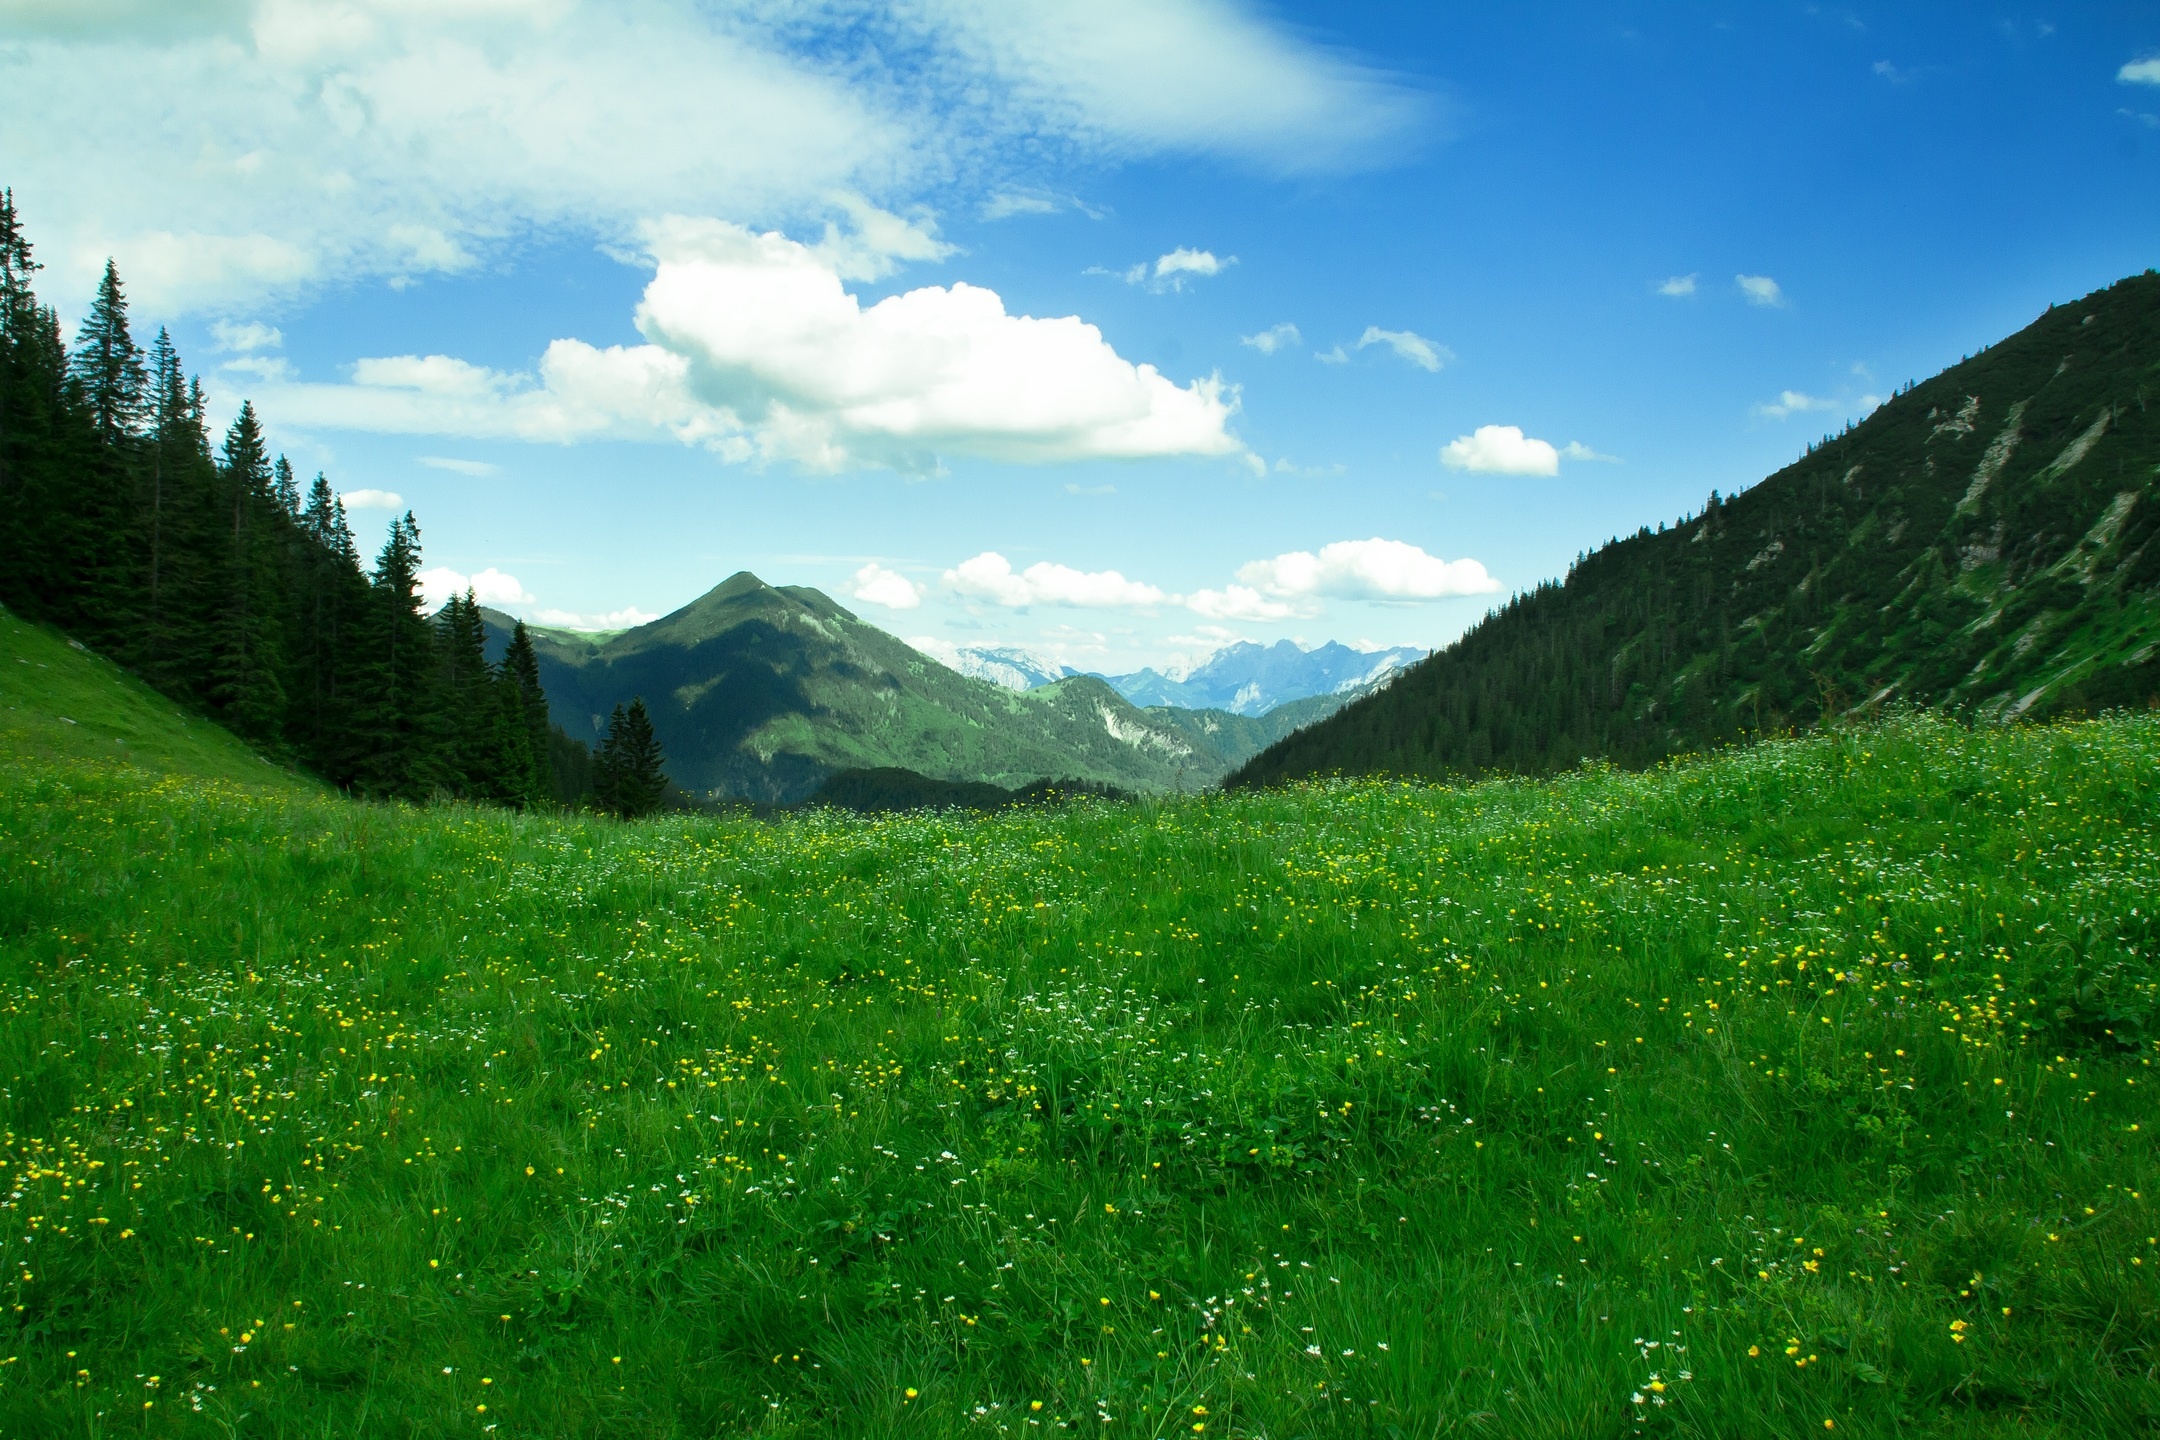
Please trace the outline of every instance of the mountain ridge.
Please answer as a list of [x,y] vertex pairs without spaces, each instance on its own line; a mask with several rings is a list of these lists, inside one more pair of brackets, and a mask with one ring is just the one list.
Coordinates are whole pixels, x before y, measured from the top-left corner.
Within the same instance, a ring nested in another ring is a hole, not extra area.
[[[1275,719],[1208,711],[1159,711],[1135,707],[1099,676],[1074,675],[1022,692],[966,676],[870,624],[813,587],[773,587],[745,570],[671,613],[597,644],[534,632],[533,641],[554,720],[575,738],[597,740],[614,706],[642,695],[666,753],[671,779],[691,795],[782,803],[800,802],[835,772],[900,767],[939,781],[988,783],[1016,790],[1043,778],[1067,778],[1143,793],[1210,787],[1234,765],[1333,706],[1290,709]],[[516,621],[500,612],[486,611],[492,653],[499,653]]]
[[1906,703],[1997,721],[2160,700],[2160,346],[2160,275],[2149,270],[2047,312],[2025,329],[1919,383],[1761,482],[1671,526],[1645,527],[1579,558],[1566,577],[1525,592],[1391,685],[1256,755],[1225,782],[1245,786],[1332,772],[1441,776],[1548,772],[1594,756],[1629,765]]

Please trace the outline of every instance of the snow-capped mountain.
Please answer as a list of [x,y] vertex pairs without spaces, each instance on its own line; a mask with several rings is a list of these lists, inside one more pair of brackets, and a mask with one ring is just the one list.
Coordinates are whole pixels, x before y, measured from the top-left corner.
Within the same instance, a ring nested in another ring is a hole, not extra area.
[[1175,678],[1152,669],[1104,679],[1135,705],[1222,709],[1243,715],[1260,715],[1287,702],[1312,696],[1358,692],[1375,685],[1402,668],[1424,658],[1427,652],[1414,646],[1363,652],[1334,641],[1307,650],[1285,639],[1269,646],[1245,641],[1225,647],[1183,676]]
[[964,675],[988,681],[1008,689],[1026,691],[1081,673],[1046,656],[1018,647],[953,646],[928,639],[914,639],[910,644]]

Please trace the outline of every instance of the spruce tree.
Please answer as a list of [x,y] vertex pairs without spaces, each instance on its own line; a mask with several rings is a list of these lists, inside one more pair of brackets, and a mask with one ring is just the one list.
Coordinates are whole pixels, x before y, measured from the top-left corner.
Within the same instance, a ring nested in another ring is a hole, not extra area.
[[224,723],[245,737],[262,742],[275,741],[282,733],[285,698],[281,678],[279,621],[282,599],[276,537],[270,528],[275,506],[270,489],[272,473],[258,420],[250,402],[245,402],[227,434],[221,463],[222,507],[230,518],[222,580],[223,604],[214,650],[211,699]]
[[595,795],[602,807],[627,820],[655,813],[665,804],[669,786],[664,770],[664,757],[642,698],[634,698],[627,709],[617,705],[596,768]]
[[376,676],[361,729],[366,752],[359,782],[372,793],[418,800],[443,787],[439,757],[437,666],[433,628],[423,612],[418,575],[421,557],[419,529],[410,512],[393,522],[373,575],[370,635],[366,638]]
[[536,651],[523,620],[516,621],[501,666],[504,679],[517,689],[520,713],[527,732],[526,752],[531,767],[523,782],[523,789],[533,804],[557,797],[558,787],[552,783],[550,760],[551,745],[548,708],[540,677]]
[[438,683],[443,722],[442,755],[445,782],[454,793],[469,798],[484,796],[494,788],[491,773],[495,765],[495,731],[499,707],[494,691],[497,678],[485,658],[485,628],[473,593],[469,589],[463,597],[453,596],[439,609],[434,621],[439,663]]
[[140,435],[145,415],[149,378],[142,353],[130,336],[124,291],[113,260],[108,259],[97,293],[78,333],[75,350],[70,361],[70,375],[81,387],[98,440],[107,447],[117,446]]

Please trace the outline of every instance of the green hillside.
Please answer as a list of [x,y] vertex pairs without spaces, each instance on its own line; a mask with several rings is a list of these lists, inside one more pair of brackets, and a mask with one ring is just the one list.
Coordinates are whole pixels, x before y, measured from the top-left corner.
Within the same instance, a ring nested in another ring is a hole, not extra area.
[[1523,595],[1388,688],[1276,746],[1239,770],[1231,784],[1262,783],[1319,772],[1437,775],[1553,771],[1594,755],[1630,764],[1896,704],[1942,706],[1980,718],[2036,717],[2150,702],[2160,689],[2160,275],[2150,271],[2048,313],[2010,339],[1897,396],[1864,421],[1761,483],[1675,526],[1619,540],[1578,562],[1565,580]]
[[[1337,702],[1330,697],[1252,719],[1219,711],[1137,710],[1100,679],[1086,675],[1022,693],[961,675],[857,617],[813,588],[770,586],[745,571],[669,617],[598,641],[559,633],[534,634],[554,721],[579,738],[596,739],[615,705],[641,695],[648,703],[675,783],[694,794],[788,803],[807,798],[827,776],[846,769],[904,768],[940,780],[1018,787],[1044,777],[1076,778],[1140,792],[1194,790],[1213,785],[1232,767]],[[507,616],[489,616],[498,644],[511,623]]]
[[904,1437],[968,1435],[2054,1437],[2145,1434],[2160,1426],[2160,1261],[2153,1208],[2160,717],[1976,730],[1913,718],[1662,767],[1452,789],[1371,782],[956,817],[608,820],[361,802],[308,786],[238,786],[100,761],[108,724],[184,771],[246,760],[97,661],[11,626],[12,706],[67,704],[81,724],[9,719],[0,760],[0,1436]]
[[194,716],[110,662],[49,629],[27,623],[0,608],[0,755],[15,765],[54,761],[120,763],[156,774],[230,781],[254,787],[313,788],[313,783],[276,766],[213,722]]

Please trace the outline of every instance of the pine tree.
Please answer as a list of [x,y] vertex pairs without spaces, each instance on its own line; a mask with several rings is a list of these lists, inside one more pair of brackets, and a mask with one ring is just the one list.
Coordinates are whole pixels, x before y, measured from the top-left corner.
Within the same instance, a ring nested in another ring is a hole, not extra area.
[[658,812],[667,799],[668,786],[661,747],[654,734],[642,697],[633,699],[628,708],[617,705],[595,766],[594,791],[597,804],[627,820]]
[[115,447],[142,434],[149,380],[142,353],[131,339],[124,291],[113,260],[108,259],[95,299],[78,332],[76,348],[70,362],[70,375],[81,387],[98,440],[107,447]]

